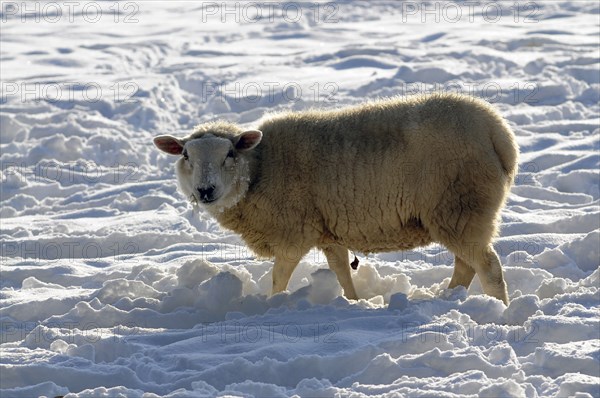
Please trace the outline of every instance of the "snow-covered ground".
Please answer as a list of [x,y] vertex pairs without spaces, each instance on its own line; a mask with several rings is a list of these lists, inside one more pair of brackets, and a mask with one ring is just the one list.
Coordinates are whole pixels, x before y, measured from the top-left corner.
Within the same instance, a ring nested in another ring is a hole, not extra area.
[[[186,1],[64,2],[1,2],[1,197],[0,384],[2,397],[58,396],[193,397],[224,395],[268,397],[401,396],[600,397],[600,273],[599,96],[600,92],[599,7],[596,1],[469,3],[377,1],[243,3]],[[360,266],[353,274],[361,301],[346,301],[321,252],[311,252],[296,269],[287,293],[269,298],[272,262],[255,259],[236,235],[222,229],[204,213],[195,213],[177,192],[172,158],[158,152],[151,143],[152,136],[165,133],[184,134],[200,122],[222,118],[251,127],[270,111],[342,106],[373,98],[434,90],[461,91],[481,96],[496,104],[515,130],[521,150],[520,173],[502,217],[502,230],[496,246],[505,268],[511,302],[510,307],[482,294],[477,278],[469,290],[446,291],[453,259],[443,247],[433,246],[409,252],[359,256]]]

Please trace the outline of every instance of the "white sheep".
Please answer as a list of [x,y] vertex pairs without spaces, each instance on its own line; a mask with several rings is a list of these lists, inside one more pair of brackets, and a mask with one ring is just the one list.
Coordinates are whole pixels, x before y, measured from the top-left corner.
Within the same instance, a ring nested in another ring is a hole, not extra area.
[[266,120],[255,130],[244,131],[234,124],[223,122],[208,123],[196,127],[193,133],[183,139],[163,134],[154,139],[155,146],[168,153],[182,156],[175,164],[180,190],[195,203],[201,204],[224,227],[237,232],[258,256],[274,258],[272,294],[285,290],[292,273],[302,257],[314,246],[322,250],[348,298],[358,299],[351,277],[348,250],[366,253],[406,250],[436,242],[443,244],[455,255],[455,265],[449,288],[460,285],[468,287],[477,272],[485,293],[508,303],[507,291],[499,258],[492,246],[500,211],[512,184],[517,168],[518,147],[511,129],[498,113],[485,101],[457,94],[435,94],[377,101],[343,109],[279,114]]

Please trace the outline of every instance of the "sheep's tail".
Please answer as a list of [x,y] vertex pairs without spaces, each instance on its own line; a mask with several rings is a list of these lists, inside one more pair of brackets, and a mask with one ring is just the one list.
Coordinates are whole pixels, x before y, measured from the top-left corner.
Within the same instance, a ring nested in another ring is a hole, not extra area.
[[518,170],[518,159],[519,149],[513,131],[504,119],[501,119],[501,128],[494,129],[491,135],[491,139],[495,153],[496,153],[500,161],[503,170],[508,178],[510,185],[514,180]]

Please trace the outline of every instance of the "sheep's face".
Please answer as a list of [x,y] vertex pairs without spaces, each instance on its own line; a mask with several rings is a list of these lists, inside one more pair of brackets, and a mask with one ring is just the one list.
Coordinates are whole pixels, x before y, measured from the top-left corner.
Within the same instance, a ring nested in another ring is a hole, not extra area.
[[262,133],[257,130],[250,130],[230,139],[209,134],[197,138],[186,140],[180,140],[171,136],[160,136],[155,138],[154,143],[160,149],[168,153],[181,155],[175,166],[179,187],[183,194],[194,204],[200,204],[212,211],[221,211],[234,205],[241,199],[248,189],[249,179],[249,165],[246,152],[258,145],[262,137]]

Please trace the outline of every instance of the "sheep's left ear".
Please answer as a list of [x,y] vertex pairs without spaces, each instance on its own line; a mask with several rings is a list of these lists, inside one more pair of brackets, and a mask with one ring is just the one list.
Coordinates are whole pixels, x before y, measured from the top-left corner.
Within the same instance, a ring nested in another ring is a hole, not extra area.
[[244,151],[249,150],[254,148],[261,142],[262,136],[262,132],[258,130],[249,130],[240,134],[234,144],[236,149],[240,151]]

